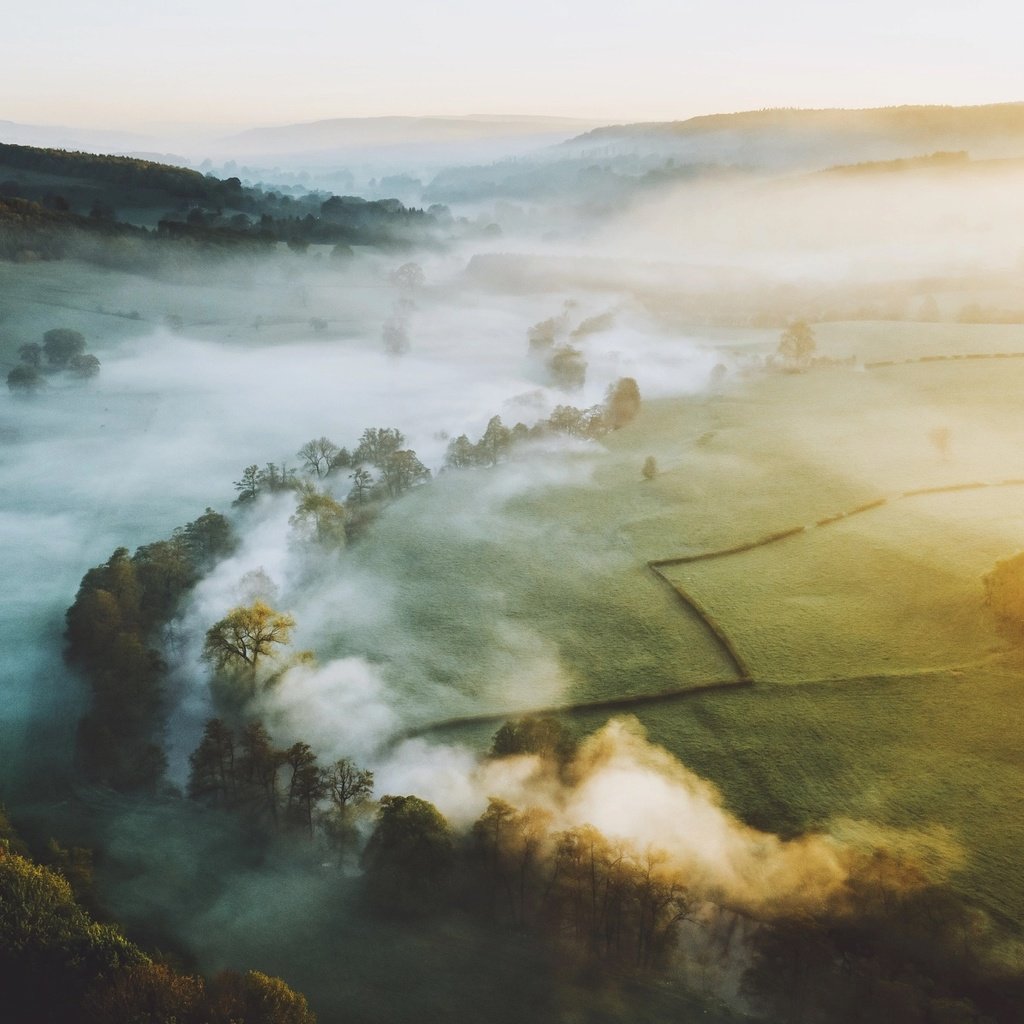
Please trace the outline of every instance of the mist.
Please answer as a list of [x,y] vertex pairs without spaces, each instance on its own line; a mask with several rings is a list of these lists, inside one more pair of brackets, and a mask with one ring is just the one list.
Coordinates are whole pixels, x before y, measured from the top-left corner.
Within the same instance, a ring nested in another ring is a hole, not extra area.
[[[353,248],[337,260],[328,245],[275,246],[234,259],[187,252],[160,272],[133,273],[78,259],[0,263],[3,358],[55,326],[81,329],[103,369],[89,381],[53,374],[36,394],[0,394],[0,523],[10,575],[1,599],[2,795],[42,834],[83,835],[98,846],[103,903],[129,929],[208,971],[255,966],[305,988],[327,1021],[339,1019],[354,987],[361,1019],[412,1019],[426,1006],[468,1017],[478,988],[466,975],[530,982],[507,1007],[483,996],[491,1019],[553,1019],[580,998],[556,957],[458,915],[410,924],[366,913],[360,852],[374,830],[374,805],[356,814],[346,852],[282,835],[254,844],[246,823],[188,797],[191,760],[210,718],[263,723],[280,749],[307,742],[324,766],[347,757],[374,774],[374,797],[411,794],[433,803],[464,843],[493,798],[546,815],[551,836],[587,826],[685,877],[712,931],[750,932],[730,955],[748,965],[761,927],[852,903],[861,859],[877,853],[928,865],[907,892],[949,883],[971,860],[959,836],[870,816],[877,793],[850,768],[854,796],[833,812],[754,808],[763,767],[742,746],[735,760],[752,779],[707,776],[733,753],[707,705],[680,693],[748,688],[701,626],[755,589],[741,574],[705,619],[677,600],[689,577],[662,586],[648,571],[656,559],[712,551],[865,503],[878,490],[954,484],[1018,472],[1005,422],[952,416],[937,385],[922,398],[900,382],[866,383],[865,363],[964,349],[987,355],[1020,352],[1021,172],[1015,160],[833,170],[805,153],[724,150],[714,141],[686,157],[701,173],[659,173],[648,152],[593,154],[600,187],[557,149],[524,155],[570,127],[561,123],[538,135],[531,124],[466,128],[476,149],[398,139],[395,152],[344,153],[348,170],[421,174],[419,196],[450,187],[453,162],[466,172],[450,203],[454,237]],[[115,551],[163,539],[210,507],[228,515],[239,543],[191,585],[157,639],[164,664],[166,772],[158,798],[112,795],[76,778],[75,729],[90,700],[82,676],[62,660],[64,615],[84,574]],[[352,451],[366,428],[396,427],[431,476],[388,502],[343,546],[314,545],[295,523],[298,494],[290,489],[238,502],[245,467],[285,466],[354,513],[352,465],[315,477],[301,467],[300,446],[322,436]],[[291,644],[253,671],[251,693],[227,696],[203,649],[209,627],[258,598],[295,619]],[[579,745],[563,765],[537,754],[494,756],[491,739],[502,720],[563,711]],[[598,410],[621,378],[633,379],[643,402],[637,423],[593,434],[526,431],[565,406]],[[481,438],[494,417],[525,432],[494,465],[447,466],[452,440]],[[952,507],[893,528],[894,536],[939,528],[1000,553],[1020,521],[1011,510],[991,525],[954,534]],[[258,150],[264,132],[224,156],[275,156],[284,176],[335,167],[337,155]],[[563,191],[488,178],[488,162],[515,150],[527,171],[565,172]],[[829,420],[844,398],[892,410],[863,428],[863,447],[835,457],[856,420]],[[818,332],[814,361],[791,367],[780,356],[780,330],[803,318]],[[662,730],[606,704],[678,698],[677,719]],[[393,967],[415,976],[411,997],[373,996]],[[586,368],[581,380],[559,379],[550,354],[571,347]],[[825,603],[818,578],[776,606]],[[778,413],[791,407],[820,413],[820,435]],[[988,626],[974,630],[989,661],[1005,654]],[[896,159],[891,141],[848,151],[855,157]],[[551,321],[551,352],[530,343],[530,328]],[[749,1010],[733,979],[712,994]],[[62,822],[61,785],[69,781],[77,809]],[[404,286],[396,269],[415,262],[423,281]],[[393,958],[371,964],[373,942],[394,946]],[[806,477],[811,498],[780,506]],[[683,943],[707,953],[713,945],[687,932]],[[764,658],[789,643],[781,628]],[[832,646],[803,662],[829,664]],[[817,381],[846,372],[834,392]],[[766,417],[745,434],[742,416]]]

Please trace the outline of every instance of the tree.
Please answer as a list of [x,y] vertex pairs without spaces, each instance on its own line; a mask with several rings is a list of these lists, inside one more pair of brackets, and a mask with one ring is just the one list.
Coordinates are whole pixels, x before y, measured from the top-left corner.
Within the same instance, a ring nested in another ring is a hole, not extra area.
[[45,380],[33,366],[27,365],[17,365],[7,374],[7,385],[12,394],[34,394],[45,386]]
[[345,507],[328,493],[319,491],[309,483],[299,489],[299,500],[295,513],[289,518],[289,523],[307,538],[316,540],[319,544],[344,545],[346,538],[345,526],[346,514]]
[[400,431],[394,428],[366,428],[360,438],[359,443],[352,456],[353,464],[369,463],[379,467],[383,465],[384,460],[391,454],[402,449],[405,443],[405,437]]
[[205,985],[202,978],[177,973],[164,963],[146,963],[128,967],[115,972],[109,981],[103,981],[86,994],[82,1004],[82,1019],[89,1024],[109,1024],[116,1021],[128,1024],[177,1024],[195,1020],[206,995]]
[[476,447],[480,460],[489,465],[495,465],[507,452],[511,446],[511,431],[503,424],[500,416],[494,416],[490,420],[485,431]]
[[607,419],[612,430],[617,430],[631,422],[640,411],[641,403],[641,398],[636,379],[629,377],[625,377],[620,379],[608,388],[605,403]]
[[231,526],[226,517],[207,506],[205,513],[173,534],[180,537],[188,552],[190,560],[197,570],[206,571],[220,558],[230,555],[236,548],[238,543]]
[[349,478],[352,482],[349,500],[355,503],[361,503],[366,500],[373,481],[372,475],[368,471],[361,467],[355,469]]
[[311,440],[298,449],[298,456],[317,478],[321,478],[329,473],[333,463],[340,451],[337,445],[324,436]]
[[379,899],[407,909],[415,909],[437,898],[453,866],[455,849],[453,830],[446,820],[433,804],[414,796],[384,796],[381,800],[377,824],[364,850],[362,859],[371,893]]
[[244,468],[240,480],[233,482],[238,495],[234,503],[240,504],[255,500],[260,490],[262,481],[260,468],[255,463]]
[[398,356],[406,353],[410,347],[408,331],[405,320],[390,317],[384,324],[382,328],[382,340],[385,351],[391,355]]
[[64,328],[47,330],[44,335],[43,348],[48,364],[56,369],[66,367],[72,357],[84,353],[85,347],[85,338],[80,332]]
[[80,378],[86,379],[97,376],[100,371],[100,361],[96,356],[87,353],[72,356],[68,361],[67,368]]
[[547,716],[529,716],[504,723],[494,735],[490,755],[494,757],[533,755],[552,759],[561,764],[567,764],[575,754],[576,740],[572,733],[555,718]]
[[234,735],[221,719],[207,720],[200,744],[189,757],[190,773],[188,783],[188,795],[194,799],[209,799],[215,802],[227,802],[234,796],[236,775],[236,756]]
[[275,749],[267,731],[260,721],[248,723],[241,734],[241,757],[239,763],[239,779],[248,799],[254,800],[270,813],[272,818],[276,818],[278,807],[277,781],[279,769],[284,764],[284,753]]
[[313,809],[316,803],[326,792],[321,772],[316,763],[317,756],[306,742],[297,742],[284,752],[283,760],[291,769],[286,806],[286,814],[291,821],[302,824],[307,828],[311,839],[313,834]]
[[287,468],[286,464],[278,465],[272,462],[268,462],[263,469],[258,471],[256,475],[256,483],[259,489],[263,489],[273,493],[293,489],[297,486],[295,470]]
[[323,782],[326,794],[340,812],[345,813],[351,805],[365,801],[372,794],[374,777],[372,771],[359,769],[350,758],[341,758],[323,771]]
[[645,460],[642,467],[641,472],[643,479],[649,481],[654,479],[657,475],[658,469],[655,457],[648,455]]
[[474,465],[477,461],[475,447],[467,435],[463,434],[451,440],[448,445],[445,460],[446,465],[453,468],[463,468]]
[[217,1024],[307,1024],[316,1024],[316,1017],[304,996],[290,988],[283,980],[255,971],[249,971],[243,975],[228,970],[216,977],[211,984],[212,1013],[209,1018]]
[[289,643],[295,623],[290,615],[279,613],[262,601],[256,601],[250,606],[236,607],[207,630],[203,651],[203,658],[213,663],[219,669],[245,667],[254,675],[260,658],[272,654],[276,646]]
[[43,351],[41,346],[37,342],[22,344],[18,350],[20,359],[29,366],[37,370],[41,368],[42,364]]
[[565,326],[565,315],[561,317],[553,317],[535,324],[529,328],[527,334],[529,345],[529,352],[532,357],[550,351],[554,346],[557,335]]
[[385,458],[381,467],[382,481],[390,497],[396,498],[416,484],[430,478],[430,472],[420,461],[413,450],[401,450],[392,453]]
[[0,989],[4,1020],[18,1021],[77,1022],[80,1003],[85,990],[96,981],[126,967],[148,963],[148,958],[113,926],[95,923],[77,902],[68,881],[56,873],[10,852],[5,844],[0,844]]
[[577,390],[585,384],[587,364],[581,350],[569,345],[558,346],[553,350],[547,362],[547,367],[554,385],[566,390]]
[[400,266],[391,273],[390,280],[395,286],[402,290],[411,292],[423,286],[425,282],[425,274],[421,267],[415,262],[409,262]]
[[778,346],[778,353],[790,363],[798,365],[806,365],[816,350],[816,340],[809,325],[804,320],[798,320],[791,323],[781,335]]

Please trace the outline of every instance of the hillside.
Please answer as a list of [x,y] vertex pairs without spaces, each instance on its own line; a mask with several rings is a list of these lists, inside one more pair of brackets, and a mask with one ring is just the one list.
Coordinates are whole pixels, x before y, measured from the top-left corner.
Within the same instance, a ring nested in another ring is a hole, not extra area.
[[773,168],[778,167],[892,159],[935,152],[965,150],[973,156],[1007,156],[1024,154],[1024,103],[1007,103],[982,106],[906,106],[859,109],[772,109],[700,116],[680,121],[624,124],[597,128],[566,142],[560,149],[568,156],[581,153],[661,153],[689,161],[700,159]]

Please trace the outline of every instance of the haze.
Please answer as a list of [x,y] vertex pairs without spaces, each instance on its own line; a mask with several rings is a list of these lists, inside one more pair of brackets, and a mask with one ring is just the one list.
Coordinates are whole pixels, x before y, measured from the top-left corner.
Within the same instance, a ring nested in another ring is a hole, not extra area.
[[504,8],[449,0],[428,7],[406,0],[383,5],[310,2],[288,10],[230,0],[212,5],[188,2],[169,6],[113,2],[99,20],[84,6],[63,0],[43,0],[7,23],[0,46],[0,116],[22,122],[157,131],[181,124],[211,124],[223,129],[347,116],[505,114],[547,114],[613,121],[678,119],[701,113],[779,106],[870,106],[920,102],[969,104],[1023,97],[1017,42],[1024,28],[1020,6],[1001,0],[974,3],[868,0],[853,7],[802,0],[770,5],[748,0],[706,4],[645,0],[629,5],[563,0],[554,4],[531,0]]

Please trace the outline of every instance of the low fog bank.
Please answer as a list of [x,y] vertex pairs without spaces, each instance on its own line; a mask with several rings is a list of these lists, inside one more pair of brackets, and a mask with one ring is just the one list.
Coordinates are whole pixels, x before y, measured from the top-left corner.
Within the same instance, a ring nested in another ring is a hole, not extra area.
[[651,258],[738,268],[782,282],[841,282],[846,285],[942,275],[1000,271],[1021,266],[1020,225],[1024,222],[1023,171],[1012,164],[1009,168],[973,169],[969,164],[947,170],[898,173],[813,175],[768,182],[711,183],[681,186],[638,200],[596,235],[595,246],[645,253]]
[[[82,695],[60,660],[62,617],[86,568],[101,562],[118,546],[133,547],[163,537],[210,506],[227,511],[243,466],[271,462],[298,467],[297,448],[310,438],[325,435],[351,446],[367,426],[397,426],[428,468],[439,469],[450,437],[466,432],[479,437],[491,417],[500,414],[508,424],[541,420],[558,404],[594,405],[615,378],[633,374],[648,395],[690,392],[704,386],[715,358],[701,338],[679,339],[663,333],[640,313],[621,315],[611,329],[579,342],[590,364],[582,389],[568,393],[550,385],[543,366],[528,355],[527,328],[562,307],[546,297],[491,298],[463,287],[460,259],[424,261],[437,283],[416,296],[405,316],[409,350],[399,357],[386,351],[380,334],[400,295],[381,272],[338,278],[313,270],[290,286],[306,319],[283,324],[242,319],[241,309],[260,294],[210,275],[188,320],[210,321],[171,329],[154,325],[163,310],[186,307],[187,288],[146,285],[133,296],[141,308],[140,322],[117,317],[115,333],[104,337],[104,316],[48,306],[29,289],[4,326],[12,357],[21,343],[54,325],[82,326],[103,367],[99,376],[85,383],[54,376],[38,395],[0,394],[0,463],[6,483],[0,517],[11,554],[12,581],[1,606],[10,638],[2,657],[6,684],[4,723],[12,776],[20,756],[16,742],[42,723],[58,737],[51,746],[68,753]],[[571,323],[607,308],[609,299],[588,296]],[[534,647],[534,638],[502,627],[516,651]],[[126,303],[134,299],[119,276],[110,276],[111,285]],[[275,544],[285,544],[289,510],[282,510]],[[254,564],[275,564],[268,550],[253,553]],[[322,315],[327,329],[311,329],[308,318]],[[105,277],[90,271],[82,283],[101,284]]]

